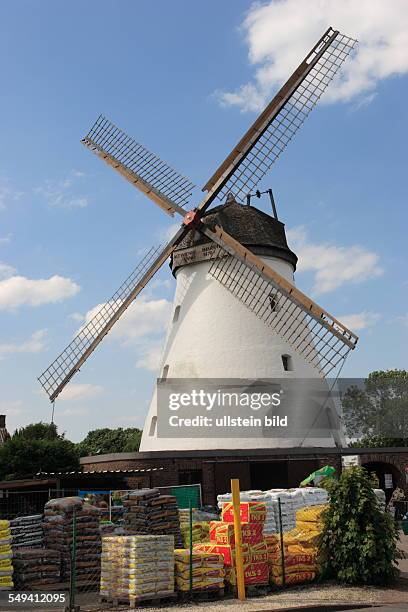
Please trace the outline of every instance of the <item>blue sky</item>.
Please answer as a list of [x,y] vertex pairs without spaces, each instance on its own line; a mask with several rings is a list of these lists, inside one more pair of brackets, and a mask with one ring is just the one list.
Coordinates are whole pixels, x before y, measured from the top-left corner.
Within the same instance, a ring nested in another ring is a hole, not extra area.
[[[136,264],[145,247],[161,242],[173,220],[82,147],[80,140],[101,112],[201,187],[256,116],[256,110],[278,87],[281,71],[288,76],[336,14],[331,1],[327,0],[316,22],[303,25],[304,1],[286,0],[254,7],[250,1],[191,3],[138,1],[38,2],[18,0],[0,7],[0,63],[2,79],[0,106],[0,410],[6,413],[10,429],[34,421],[49,419],[51,406],[35,379],[71,339],[87,312],[108,298]],[[343,372],[348,376],[363,376],[373,370],[407,366],[408,313],[406,174],[408,67],[403,63],[398,28],[406,32],[404,11],[389,24],[383,16],[387,2],[377,1],[367,16],[339,11],[337,25],[362,41],[360,59],[351,64],[344,81],[318,106],[263,183],[273,187],[281,219],[285,221],[291,245],[301,258],[296,283],[330,312],[349,323],[361,337]],[[175,285],[166,267],[121,328],[105,341],[76,378],[71,395],[56,402],[56,422],[73,440],[80,440],[90,428],[142,425],[155,380],[154,364]]]

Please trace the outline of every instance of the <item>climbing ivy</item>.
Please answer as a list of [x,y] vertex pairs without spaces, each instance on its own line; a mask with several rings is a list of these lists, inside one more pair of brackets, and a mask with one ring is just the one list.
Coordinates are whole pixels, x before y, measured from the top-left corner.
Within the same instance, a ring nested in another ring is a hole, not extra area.
[[338,480],[334,480],[327,484],[330,495],[330,506],[324,514],[324,527],[321,544],[324,562],[324,575],[348,584],[361,584],[384,585],[392,583],[399,574],[394,562],[401,556],[397,546],[398,532],[393,519],[389,513],[381,510],[374,492],[371,476],[364,468],[356,467],[343,472]]

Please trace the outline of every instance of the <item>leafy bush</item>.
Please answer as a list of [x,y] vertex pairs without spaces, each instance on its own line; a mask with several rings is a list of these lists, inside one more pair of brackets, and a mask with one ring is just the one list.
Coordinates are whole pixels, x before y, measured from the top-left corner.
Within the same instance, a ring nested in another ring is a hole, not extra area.
[[381,510],[374,492],[370,474],[364,468],[356,467],[343,472],[338,481],[332,481],[328,486],[331,498],[329,509],[324,514],[325,525],[322,537],[321,548],[325,560],[324,575],[335,578],[341,582],[351,584],[361,584],[384,585],[392,583],[399,574],[394,562],[401,557],[397,546],[398,532],[393,519],[389,513]]

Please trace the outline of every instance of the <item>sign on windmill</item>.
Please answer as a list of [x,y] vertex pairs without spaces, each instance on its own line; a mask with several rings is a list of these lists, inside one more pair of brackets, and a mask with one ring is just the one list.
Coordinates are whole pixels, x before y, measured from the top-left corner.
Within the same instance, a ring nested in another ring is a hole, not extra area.
[[[39,378],[51,401],[55,400],[133,301],[168,259],[177,282],[172,319],[160,369],[160,378],[269,378],[282,375],[294,378],[324,377],[336,371],[359,340],[354,333],[295,286],[293,276],[298,258],[288,247],[283,223],[274,217],[254,207],[239,204],[255,189],[301,126],[357,42],[334,29],[329,28],[204,186],[205,197],[187,214],[185,210],[194,188],[193,184],[101,115],[82,142],[88,148],[170,215],[178,214],[183,218],[180,228],[166,245],[152,248],[120,287]],[[163,449],[163,442],[157,441],[157,408],[155,397],[149,410],[141,446],[142,450]],[[180,441],[179,446],[185,449],[189,441]],[[175,448],[173,439],[167,448]]]

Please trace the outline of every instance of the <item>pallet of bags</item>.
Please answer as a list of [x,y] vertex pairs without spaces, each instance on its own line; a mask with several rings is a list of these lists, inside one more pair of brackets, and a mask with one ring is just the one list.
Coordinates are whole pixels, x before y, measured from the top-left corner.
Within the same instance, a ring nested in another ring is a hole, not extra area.
[[[268,571],[266,543],[264,537],[263,530],[266,513],[265,503],[257,501],[244,501],[240,505],[242,548],[244,567],[245,586],[260,585],[268,585]],[[224,559],[225,571],[225,582],[235,588],[236,582],[236,545],[234,528],[232,503],[228,501],[221,503],[223,521],[210,521],[210,542],[194,546],[194,550],[212,553],[221,553]]]
[[60,582],[61,574],[61,557],[59,551],[47,549],[29,548],[21,547],[13,552],[14,579],[14,583],[17,589],[22,590],[28,590]]
[[23,547],[41,547],[43,544],[43,531],[42,524],[43,518],[42,514],[37,514],[28,516],[18,517],[10,521],[10,526],[12,538],[12,544],[13,550]]
[[305,487],[301,489],[304,503],[304,506],[310,506],[327,504],[329,500],[328,491],[320,487]]
[[72,545],[75,537],[76,557],[76,573],[77,579],[85,581],[90,580],[99,582],[101,547],[101,537],[99,528],[100,512],[98,508],[87,504],[79,497],[69,497],[51,500],[45,505],[43,526],[44,532],[44,543],[46,548],[61,551],[61,573],[62,579],[69,579],[71,571]]
[[[266,536],[266,540],[268,553],[268,560],[271,584],[278,586],[282,586],[283,582],[283,572],[285,575],[285,584],[297,584],[314,580],[320,570],[318,542],[314,532],[304,533],[296,528],[290,532],[283,534],[283,560],[280,535],[272,535]],[[284,565],[284,572],[283,571],[282,562]]]
[[[265,501],[254,501],[240,502],[240,508],[241,531],[242,543],[248,545],[246,552],[246,558],[244,558],[244,582],[245,586],[260,586],[268,584],[269,574],[267,560],[266,542],[264,536],[264,528],[267,515],[267,510]],[[226,575],[225,579],[227,583],[235,588],[236,584],[236,567],[234,551],[235,547],[235,537],[230,539],[229,544],[231,547],[231,565],[226,565]],[[232,502],[225,502],[222,508],[222,519],[225,524],[229,526],[229,531],[234,531],[234,515]],[[215,528],[215,538],[219,537],[220,531]],[[228,551],[226,557],[229,561]],[[256,496],[261,496],[257,492]],[[254,493],[250,497],[254,498]]]
[[14,587],[13,580],[13,567],[12,558],[11,535],[10,524],[8,520],[0,520],[0,590],[9,590]]
[[305,536],[310,532],[310,538],[316,537],[317,541],[324,527],[323,516],[324,512],[328,509],[328,504],[323,504],[321,505],[317,505],[305,507],[297,511],[296,516],[296,527],[299,532],[305,532]]
[[[216,553],[211,553],[195,550],[193,549],[191,563],[192,561],[192,583],[193,591],[218,591],[223,590],[225,573],[223,555]],[[190,590],[190,549],[177,549],[174,551],[175,567],[175,584],[178,591],[185,592]]]
[[[242,503],[252,503],[259,502],[265,505],[266,512],[264,520],[264,534],[274,534],[279,533],[280,529],[279,524],[279,498],[281,502],[282,527],[284,531],[289,531],[295,527],[295,510],[298,506],[299,494],[297,493],[293,494],[293,490],[277,489],[265,490],[267,491],[253,490],[241,492],[240,498]],[[221,509],[227,503],[232,503],[232,496],[230,492],[217,496],[218,507]]]
[[[209,540],[209,522],[205,521],[196,521],[192,523],[192,540],[193,544],[204,542]],[[181,533],[184,547],[188,548],[190,544],[190,527],[189,523],[181,523]]]
[[128,535],[126,536],[108,536],[102,538],[100,593],[102,599],[132,602],[174,595],[174,537],[163,535]]
[[123,497],[124,513],[124,524],[126,531],[130,534],[155,534],[159,535],[170,534],[174,536],[176,547],[182,547],[182,542],[179,515],[176,498],[170,495],[160,495],[159,489],[140,489],[128,493]]

